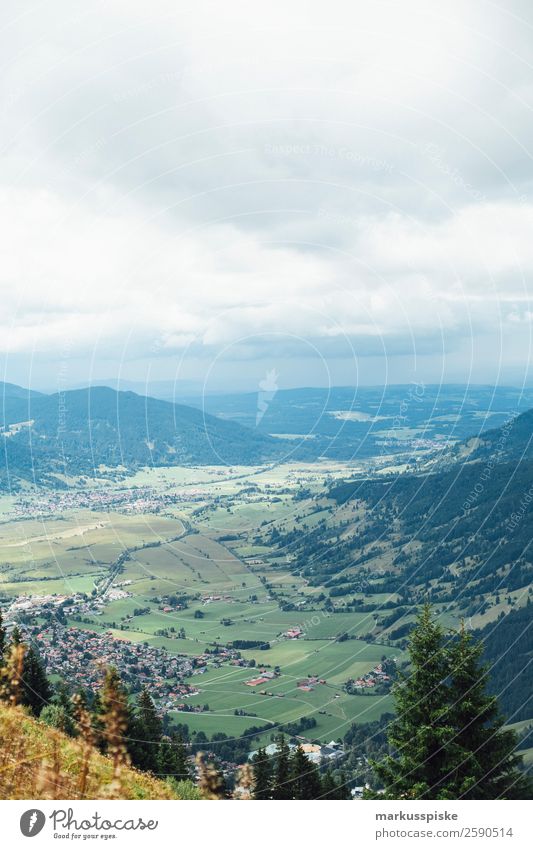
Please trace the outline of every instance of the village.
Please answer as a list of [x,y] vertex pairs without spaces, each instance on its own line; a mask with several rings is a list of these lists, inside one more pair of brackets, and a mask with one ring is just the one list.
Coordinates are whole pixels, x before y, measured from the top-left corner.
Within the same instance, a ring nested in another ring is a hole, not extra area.
[[[16,623],[22,632],[24,639],[35,643],[44,662],[46,673],[69,682],[70,688],[96,691],[101,687],[104,668],[111,666],[116,668],[125,684],[134,693],[146,686],[160,711],[202,712],[208,709],[207,705],[189,705],[185,700],[200,693],[200,688],[184,680],[207,672],[208,665],[215,669],[226,663],[232,666],[253,666],[254,662],[244,660],[238,650],[220,645],[197,655],[171,654],[163,648],[151,646],[147,641],[135,642],[115,637],[111,629],[99,631],[77,628],[66,624],[66,616],[81,618],[81,614],[100,615],[106,602],[123,598],[131,595],[118,584],[108,588],[106,600],[80,595],[71,596],[61,595],[22,596],[12,602],[4,613],[6,628],[9,635]],[[274,677],[265,671],[265,678]],[[44,621],[35,623],[37,617]]]
[[198,694],[200,689],[184,681],[207,663],[207,657],[192,658],[172,655],[162,649],[153,647],[145,643],[135,643],[114,638],[109,631],[98,632],[81,630],[56,623],[50,626],[30,625],[21,626],[24,638],[35,641],[45,665],[46,674],[61,676],[74,689],[88,689],[96,692],[101,686],[103,671],[110,666],[115,667],[126,685],[133,691],[139,691],[143,686],[147,687],[160,708],[168,710],[178,710],[184,708],[183,700]]
[[43,490],[31,496],[21,496],[15,502],[13,508],[13,517],[26,519],[58,514],[65,511],[83,509],[105,512],[111,510],[132,515],[148,513],[157,514],[166,508],[174,506],[179,502],[196,502],[206,495],[201,489],[195,488],[174,489],[165,491],[148,486],[143,486],[128,488],[117,488],[108,486],[89,489]]

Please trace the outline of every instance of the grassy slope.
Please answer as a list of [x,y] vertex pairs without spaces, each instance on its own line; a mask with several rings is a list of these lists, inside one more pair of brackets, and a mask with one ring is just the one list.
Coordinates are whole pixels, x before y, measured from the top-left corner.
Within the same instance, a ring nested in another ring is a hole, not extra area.
[[[82,747],[79,742],[31,718],[19,708],[13,708],[0,704],[0,799],[26,799],[49,798],[69,799],[80,798],[79,787],[79,778],[82,761]],[[174,799],[179,798],[167,784],[131,768],[123,768],[121,776],[121,787],[113,793],[113,798],[136,799]],[[88,784],[84,799],[105,798],[111,796],[112,765],[109,759],[95,751],[90,755]]]

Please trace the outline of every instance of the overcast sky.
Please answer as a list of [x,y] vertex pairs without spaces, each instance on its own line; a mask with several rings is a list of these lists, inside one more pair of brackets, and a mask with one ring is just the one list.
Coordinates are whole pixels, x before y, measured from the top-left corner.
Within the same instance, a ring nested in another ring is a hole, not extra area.
[[533,269],[533,5],[525,0],[469,3],[404,0],[297,2],[134,0],[3,0],[0,25],[2,153],[0,192],[0,343],[5,380],[51,388],[102,378],[187,380],[211,388],[255,388],[268,370],[277,370],[279,386],[459,381],[519,383],[528,381],[532,323],[531,276]]

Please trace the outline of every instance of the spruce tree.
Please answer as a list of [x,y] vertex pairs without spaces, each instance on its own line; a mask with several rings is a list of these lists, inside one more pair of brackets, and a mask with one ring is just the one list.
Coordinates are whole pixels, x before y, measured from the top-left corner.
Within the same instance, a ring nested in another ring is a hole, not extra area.
[[446,683],[448,664],[443,629],[434,621],[430,606],[426,604],[419,615],[416,628],[412,631],[409,649],[411,670],[407,677],[401,675],[393,690],[395,698],[397,717],[388,728],[388,740],[395,753],[374,766],[375,770],[385,788],[384,798],[439,798],[442,780],[447,771],[447,747],[453,736],[453,730],[448,712],[448,689]]
[[272,763],[264,748],[260,748],[254,756],[252,760],[254,779],[254,787],[253,794],[255,799],[260,800],[266,800],[271,798],[272,791],[273,769]]
[[503,730],[504,720],[499,711],[497,698],[487,692],[488,671],[481,661],[483,646],[472,638],[462,625],[458,638],[449,646],[450,670],[450,711],[455,733],[449,752],[451,764],[444,791],[447,798],[484,799],[523,799],[531,797],[532,783],[521,770],[522,758],[514,752],[519,741],[513,730]]
[[302,800],[310,800],[319,798],[321,793],[321,784],[319,772],[316,766],[308,758],[299,744],[293,751],[291,755],[290,760],[292,791],[292,798]]
[[[76,697],[76,701],[78,708],[78,712],[80,708],[85,710],[89,709],[90,704],[90,700],[88,692],[84,687],[77,689]],[[74,707],[73,710],[75,712]]]
[[179,733],[174,736],[172,741],[175,759],[175,767],[176,779],[179,781],[191,779],[191,772],[188,761],[188,754],[182,735]]
[[166,737],[162,739],[157,748],[156,759],[156,773],[164,780],[172,779],[177,782],[190,780],[191,776],[187,760],[187,753],[180,735],[174,739]]
[[447,637],[434,619],[429,605],[425,605],[412,632],[409,649],[412,669],[407,677],[402,676],[394,688],[397,716],[388,729],[388,742],[394,752],[373,767],[384,788],[382,799],[469,799],[524,798],[529,782],[518,770],[520,759],[512,753],[517,740],[513,733],[502,730],[503,720],[498,716],[497,699],[486,694],[487,674],[479,662],[483,646],[475,643],[463,629],[457,638]]
[[147,689],[143,688],[138,699],[137,717],[143,728],[145,740],[160,742],[163,728],[161,719],[158,715],[153,701]]
[[162,736],[162,723],[158,715],[153,701],[147,689],[143,688],[138,698],[136,710],[134,714],[129,748],[134,765],[143,770],[158,772],[158,749]]
[[321,788],[321,798],[326,799],[335,799],[337,791],[337,786],[332,774],[329,769],[322,775]]
[[39,717],[40,721],[51,727],[55,728],[71,736],[73,736],[69,718],[65,711],[64,707],[55,703],[53,703],[45,706],[42,710]]
[[15,625],[11,632],[11,645],[20,645],[22,642],[22,634],[18,626],[19,625]]
[[338,780],[335,785],[335,793],[333,797],[338,800],[349,800],[352,798],[349,785],[345,774],[342,770],[338,775]]
[[35,648],[30,645],[27,649],[24,656],[21,686],[21,703],[31,709],[35,716],[39,716],[44,707],[48,704],[52,696],[52,689],[49,681],[47,677],[41,660]]
[[170,739],[163,739],[157,748],[156,757],[156,770],[154,770],[162,780],[166,780],[172,778],[178,781],[181,779],[176,773],[176,755],[175,750],[171,743]]
[[275,765],[272,798],[276,800],[285,800],[293,798],[293,794],[289,746],[286,742],[284,736],[280,735],[277,741],[277,752],[275,758]]
[[[34,715],[39,716],[41,711],[49,702],[52,696],[52,688],[46,674],[43,664],[36,648],[32,645],[28,646],[23,643],[23,638],[19,627],[15,625],[11,633],[11,647],[23,646],[24,652],[19,699],[21,704],[30,708]],[[0,640],[3,644],[3,649],[5,652],[5,632],[0,622]]]
[[[50,706],[58,709],[50,714],[51,717],[55,717],[55,721],[61,723],[59,727],[62,731],[70,736],[75,736],[76,732],[76,727],[74,713],[74,706],[66,685],[61,681],[57,686]],[[51,720],[49,724],[54,724]],[[41,719],[43,718],[41,712]]]
[[106,717],[112,709],[111,692],[116,686],[122,711],[124,715],[125,728],[123,738],[130,757],[134,763],[133,752],[137,738],[133,712],[129,700],[127,691],[121,680],[117,670],[113,667],[108,667],[105,673],[103,689],[96,691],[90,700],[86,691],[80,690],[78,694],[82,708],[91,702],[89,710],[91,718],[91,725],[95,740],[95,746],[102,752],[107,752],[108,744],[106,732]]

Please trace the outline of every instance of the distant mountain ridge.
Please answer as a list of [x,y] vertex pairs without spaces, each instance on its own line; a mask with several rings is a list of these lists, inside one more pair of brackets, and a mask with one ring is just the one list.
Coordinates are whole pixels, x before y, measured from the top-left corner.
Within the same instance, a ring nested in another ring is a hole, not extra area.
[[19,399],[21,400],[44,395],[41,392],[14,384],[0,381],[0,399],[5,400]]
[[52,482],[55,475],[93,474],[99,466],[135,468],[146,466],[231,464],[253,465],[273,461],[281,457],[288,447],[282,441],[232,422],[220,420],[197,409],[127,392],[119,392],[106,387],[91,387],[52,395],[28,394],[27,390],[6,392],[0,419],[3,434],[4,460],[0,474],[3,485],[15,485],[18,479],[43,483]]
[[250,427],[256,427],[262,433],[284,437],[291,434],[293,442],[299,437],[306,441],[316,457],[348,461],[354,458],[367,458],[393,453],[405,453],[434,448],[444,450],[472,436],[477,436],[503,424],[512,416],[533,407],[533,389],[505,386],[463,385],[457,384],[433,385],[420,382],[401,385],[373,386],[334,386],[326,388],[281,389],[271,392],[257,422],[258,407],[263,398],[260,391],[236,394],[192,396],[182,398],[183,403],[198,407],[218,417]]
[[[388,452],[410,452],[400,433],[408,426],[412,429],[414,443],[421,437],[424,446],[438,446],[439,432],[445,440],[443,419],[454,420],[453,412],[464,407],[464,388],[451,386],[436,396],[434,387],[425,387],[423,398],[411,399],[408,412],[410,421],[397,428],[394,416],[408,387],[391,387],[385,405],[377,388],[366,388],[354,411],[354,389],[335,388],[324,412],[324,391],[308,389],[281,391],[269,400],[258,422],[258,394],[226,397],[222,410],[220,398],[205,398],[207,411],[198,405],[178,404],[129,391],[118,391],[110,387],[94,386],[47,395],[7,383],[0,384],[2,403],[0,415],[1,444],[5,460],[0,466],[0,488],[18,487],[20,481],[58,485],[61,475],[91,475],[102,466],[130,471],[146,466],[183,465],[257,465],[286,459],[312,461],[324,457],[348,460]],[[497,451],[499,464],[505,458],[532,457],[533,410],[522,413],[510,422],[505,412],[516,400],[517,390],[502,389],[494,402],[494,413],[488,404],[495,393],[484,387],[477,387],[469,401],[469,413],[459,429],[450,424],[460,438],[470,432],[475,435],[443,452],[441,470],[463,461],[474,464]],[[477,421],[487,422],[489,414],[505,422],[500,428],[475,432]]]
[[[484,460],[491,456],[497,457],[501,460],[505,461],[527,459],[533,459],[533,408],[510,419],[500,427],[485,431],[475,442],[468,454],[468,460]],[[468,441],[465,446],[468,448]]]

